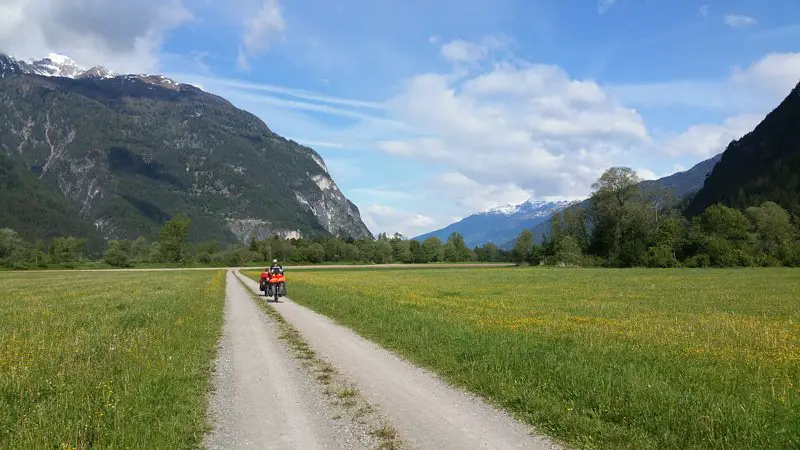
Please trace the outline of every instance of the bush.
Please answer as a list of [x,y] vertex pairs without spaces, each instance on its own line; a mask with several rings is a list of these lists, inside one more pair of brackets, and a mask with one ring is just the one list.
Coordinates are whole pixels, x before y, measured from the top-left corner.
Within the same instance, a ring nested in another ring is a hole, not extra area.
[[126,268],[131,267],[130,259],[128,254],[118,247],[109,247],[104,256],[104,262],[113,267],[119,267]]
[[678,267],[679,263],[677,259],[675,258],[673,250],[669,245],[658,245],[660,246],[650,247],[649,252],[649,267],[670,268]]

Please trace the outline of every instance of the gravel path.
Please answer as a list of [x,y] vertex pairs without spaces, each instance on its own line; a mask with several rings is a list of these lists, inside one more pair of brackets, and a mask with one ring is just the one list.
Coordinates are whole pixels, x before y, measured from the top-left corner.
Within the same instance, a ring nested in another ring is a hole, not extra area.
[[376,448],[378,442],[364,427],[345,419],[342,409],[331,402],[325,388],[290,352],[286,343],[280,340],[278,325],[260,310],[251,296],[232,272],[228,272],[224,328],[214,375],[214,391],[210,397],[210,410],[213,429],[206,437],[206,447],[217,449],[252,448],[309,449],[324,448],[347,449]]
[[[367,400],[378,407],[393,424],[404,444],[413,448],[450,449],[468,449],[485,448],[500,449],[523,448],[544,449],[559,448],[547,439],[535,435],[531,428],[516,421],[507,414],[488,405],[476,397],[448,385],[431,373],[412,365],[373,343],[359,336],[350,329],[340,326],[323,316],[284,298],[281,303],[272,304],[284,318],[296,328],[307,342],[322,358],[330,363],[344,376],[353,381]],[[257,292],[257,282],[236,273],[250,288]]]

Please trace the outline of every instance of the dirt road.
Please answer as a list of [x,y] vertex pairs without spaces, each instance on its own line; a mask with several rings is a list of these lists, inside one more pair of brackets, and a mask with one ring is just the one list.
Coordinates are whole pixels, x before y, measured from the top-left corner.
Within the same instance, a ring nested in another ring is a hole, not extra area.
[[[273,304],[280,314],[299,331],[302,336],[319,355],[352,381],[370,403],[377,405],[398,431],[402,442],[413,448],[462,449],[491,448],[495,449],[532,448],[536,449],[557,448],[545,438],[533,435],[533,430],[473,396],[449,386],[429,372],[416,367],[325,317],[283,298],[281,303]],[[236,273],[250,288],[257,292],[257,282]],[[251,345],[268,345],[255,342],[268,336],[251,336],[247,339]],[[265,385],[258,389],[273,389],[281,386]],[[282,395],[296,395],[288,392]]]
[[232,271],[227,274],[227,288],[224,329],[214,379],[215,389],[210,399],[210,408],[214,425],[213,430],[206,440],[208,448],[232,449],[237,448],[314,449],[322,448],[343,449],[376,448],[376,440],[364,430],[340,419],[341,413],[327,401],[320,385],[289,353],[284,343],[280,341],[277,328],[254,303],[251,296],[236,278]]

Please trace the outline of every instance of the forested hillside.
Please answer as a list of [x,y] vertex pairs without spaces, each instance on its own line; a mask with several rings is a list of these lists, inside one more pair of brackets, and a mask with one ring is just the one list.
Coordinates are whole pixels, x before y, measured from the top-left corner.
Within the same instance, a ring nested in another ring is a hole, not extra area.
[[691,216],[699,215],[709,206],[719,203],[741,209],[759,205],[766,201],[773,201],[789,211],[796,216],[800,216],[800,84],[798,84],[779,106],[770,113],[754,130],[729,145],[702,188],[697,194],[687,209],[687,213]]

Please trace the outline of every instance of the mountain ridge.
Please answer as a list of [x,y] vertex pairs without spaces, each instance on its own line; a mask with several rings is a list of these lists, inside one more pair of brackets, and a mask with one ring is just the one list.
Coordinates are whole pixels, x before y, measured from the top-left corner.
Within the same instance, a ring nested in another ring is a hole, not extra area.
[[[36,175],[40,181],[58,189],[67,198],[83,220],[93,225],[106,239],[132,238],[141,235],[154,239],[161,224],[179,211],[187,212],[194,220],[192,240],[215,239],[226,242],[243,242],[275,235],[294,237],[317,234],[369,239],[373,236],[361,219],[359,209],[342,193],[330,175],[321,156],[312,149],[276,134],[262,120],[222,98],[160,75],[109,75],[100,68],[63,72],[53,69],[44,75],[12,57],[0,53],[0,151]],[[72,66],[67,60],[59,62]]]

